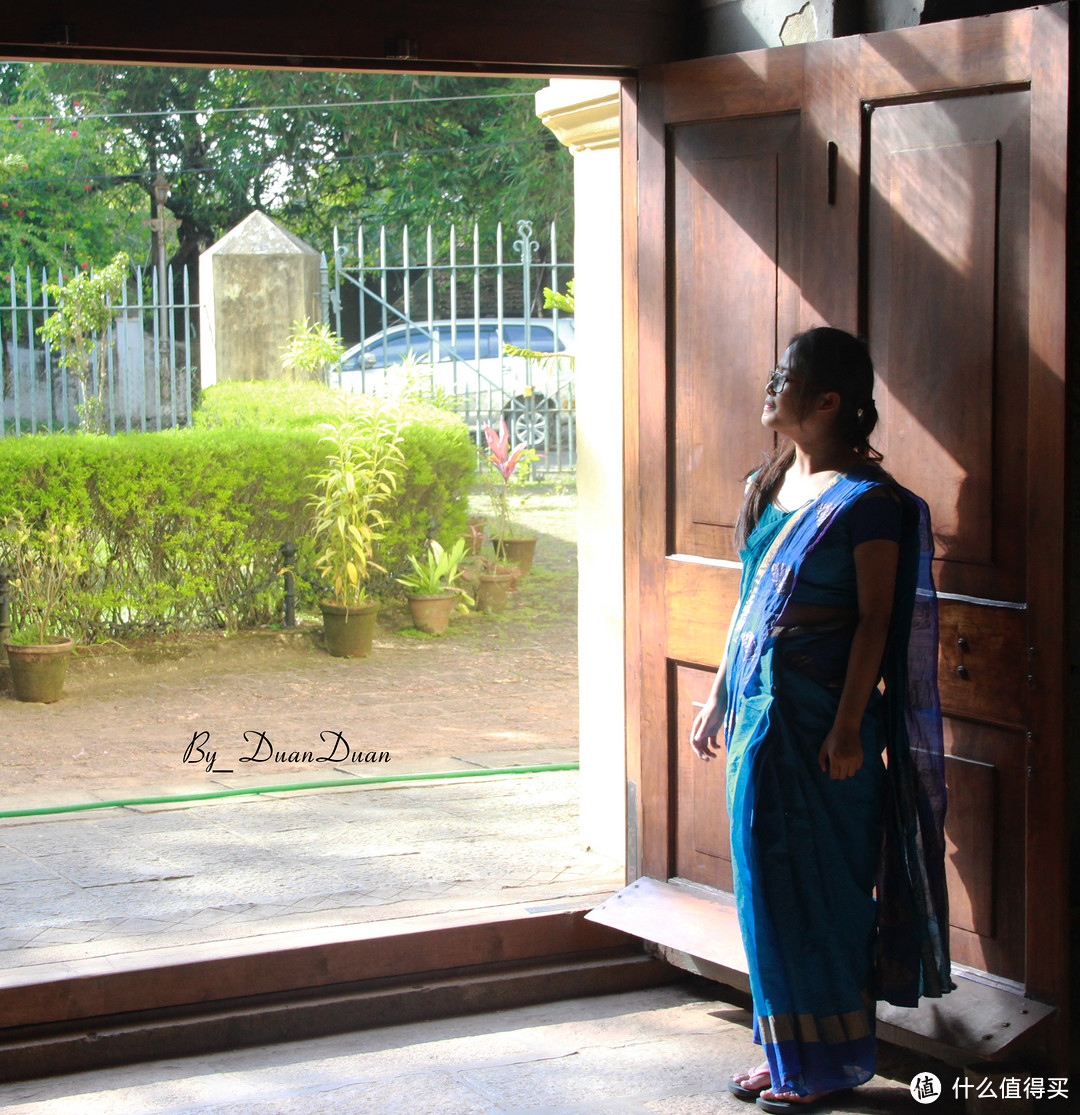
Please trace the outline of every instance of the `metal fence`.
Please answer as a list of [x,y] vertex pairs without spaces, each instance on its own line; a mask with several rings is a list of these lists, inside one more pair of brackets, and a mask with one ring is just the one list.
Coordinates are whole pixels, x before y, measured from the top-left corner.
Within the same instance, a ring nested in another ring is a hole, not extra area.
[[[157,430],[188,423],[200,376],[196,363],[198,306],[191,299],[186,269],[180,275],[180,284],[174,284],[171,268],[167,274],[164,300],[160,295],[158,270],[136,267],[120,301],[112,305],[115,313],[102,344],[94,344],[86,391],[102,400],[105,429],[110,433]],[[47,273],[35,277],[28,268],[24,276],[8,271],[7,305],[0,301],[0,437],[74,428],[78,423],[77,407],[84,401],[84,386],[61,360],[65,353],[46,344],[37,331],[56,307],[50,302]],[[63,286],[65,279],[60,272],[55,285]]]
[[[535,238],[531,221],[516,221],[516,236],[507,235],[501,222],[486,236],[477,224],[470,230],[439,232],[428,226],[418,238],[406,228],[393,235],[384,227],[372,232],[358,229],[355,251],[343,244],[335,229],[333,282],[326,289],[328,315],[340,335],[354,322],[363,341],[349,350],[331,379],[349,390],[379,392],[406,379],[463,417],[480,445],[484,443],[482,427],[506,419],[514,445],[524,442],[538,451],[533,473],[569,471],[577,466],[572,317],[543,308],[543,287],[562,292],[573,275],[572,260],[561,257],[556,225],[548,226],[543,244]],[[544,354],[538,360],[506,353],[505,344]]]
[[[541,241],[534,236],[532,222],[521,220],[509,236],[501,223],[490,231],[426,228],[418,239],[408,230],[357,230],[354,250],[334,232],[333,265],[324,265],[324,316],[341,336],[362,337],[331,375],[331,382],[348,390],[379,392],[405,386],[460,414],[482,446],[484,425],[506,419],[514,445],[524,442],[538,451],[532,474],[573,470],[577,463],[573,355],[573,318],[543,307],[543,287],[564,291],[574,272],[570,258],[561,258],[556,226],[550,225]],[[95,345],[86,391],[103,401],[106,432],[159,430],[188,423],[198,394],[198,306],[191,296],[186,268],[175,279],[170,268],[162,293],[157,269],[136,268],[101,345]],[[0,437],[75,428],[85,387],[37,331],[52,312],[47,275],[27,273],[8,272],[6,306],[0,289]],[[506,353],[505,344],[542,354],[539,359]]]

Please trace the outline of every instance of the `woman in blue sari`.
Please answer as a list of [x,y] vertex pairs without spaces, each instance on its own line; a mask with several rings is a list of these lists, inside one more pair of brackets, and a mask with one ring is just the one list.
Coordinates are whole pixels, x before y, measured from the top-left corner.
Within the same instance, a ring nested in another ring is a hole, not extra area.
[[875,1074],[875,1000],[910,1006],[950,990],[943,834],[945,799],[940,714],[936,682],[937,640],[936,605],[930,571],[932,539],[926,505],[886,474],[868,440],[877,422],[871,360],[864,345],[844,331],[820,327],[794,337],[768,381],[761,423],[777,435],[777,448],[749,480],[735,535],[743,566],[739,600],[712,692],[694,722],[690,744],[704,761],[717,756],[720,736],[727,745],[727,790],[736,904],[749,967],[754,1013],[754,1042],[764,1047],[766,1061],[729,1082],[729,1090],[770,1112],[805,1111],[832,1093],[864,1083]]

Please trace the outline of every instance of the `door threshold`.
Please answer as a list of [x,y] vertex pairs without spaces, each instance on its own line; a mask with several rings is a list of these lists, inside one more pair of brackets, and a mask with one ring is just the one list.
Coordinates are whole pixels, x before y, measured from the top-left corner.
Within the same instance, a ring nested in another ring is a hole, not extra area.
[[[626,886],[587,915],[588,920],[643,938],[667,962],[743,992],[749,992],[748,968],[732,894],[677,879],[663,881],[645,876]],[[960,1066],[976,1060],[996,1060],[1013,1051],[1058,1013],[1055,1006],[1029,999],[1019,985],[957,965],[952,972],[957,989],[938,999],[924,998],[917,1008],[901,1008],[882,1002],[877,1005],[878,1036],[884,1041]]]

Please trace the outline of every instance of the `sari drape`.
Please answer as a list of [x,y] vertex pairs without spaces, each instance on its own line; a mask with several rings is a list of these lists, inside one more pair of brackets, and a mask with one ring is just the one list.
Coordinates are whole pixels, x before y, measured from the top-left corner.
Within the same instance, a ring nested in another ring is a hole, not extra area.
[[[774,1089],[807,1094],[854,1086],[874,1075],[876,999],[908,1006],[950,990],[944,862],[944,762],[936,680],[937,616],[930,564],[933,548],[927,505],[872,465],[842,474],[816,500],[783,518],[759,525],[746,544],[739,610],[728,647],[727,784],[736,906],[749,965],[755,1017],[754,1038],[765,1047]],[[798,583],[801,567],[839,515],[875,485],[889,483],[901,501],[903,520],[894,610],[882,667],[884,692],[873,692],[861,724],[864,764],[852,778],[832,781],[818,766],[818,753],[835,717],[854,624],[786,632],[776,624]]]

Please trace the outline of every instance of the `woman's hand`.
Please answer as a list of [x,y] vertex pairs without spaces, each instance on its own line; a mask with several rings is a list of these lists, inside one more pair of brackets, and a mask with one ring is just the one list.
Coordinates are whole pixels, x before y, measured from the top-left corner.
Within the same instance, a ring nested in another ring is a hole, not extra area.
[[694,720],[690,736],[690,743],[696,755],[705,761],[720,754],[718,740],[721,733],[725,710],[718,694],[712,694],[698,712]]
[[834,724],[821,747],[818,758],[822,771],[828,773],[831,779],[844,779],[855,775],[863,763],[863,751],[859,728]]

